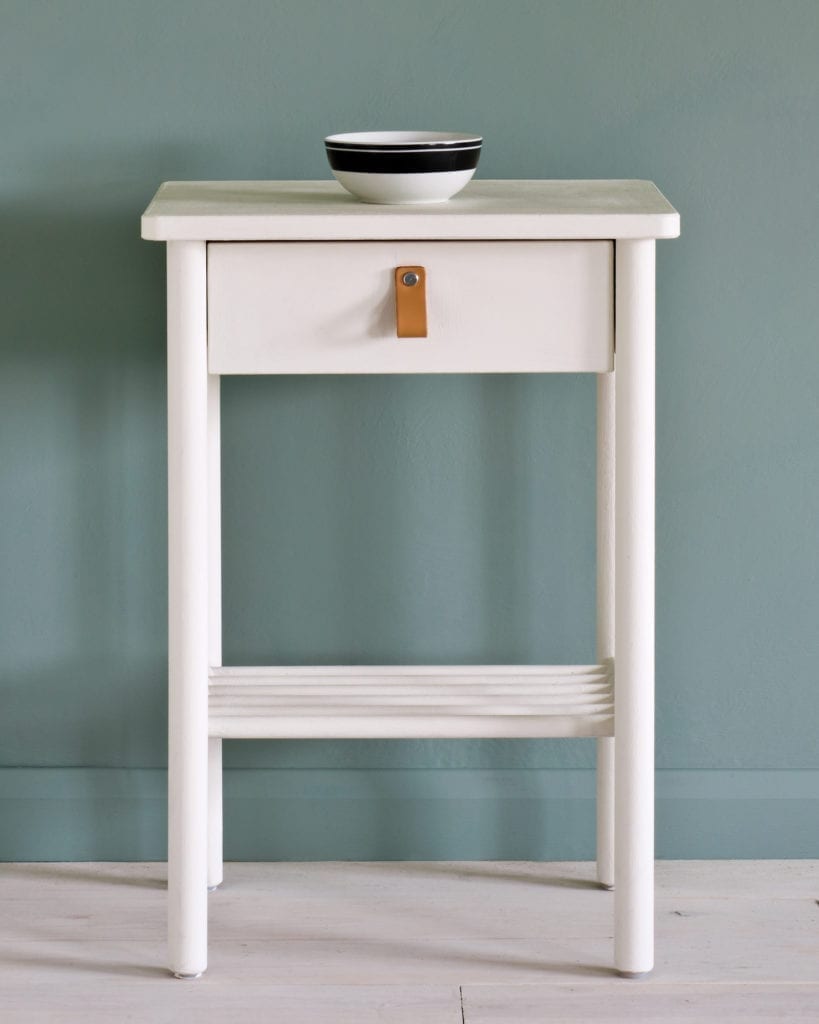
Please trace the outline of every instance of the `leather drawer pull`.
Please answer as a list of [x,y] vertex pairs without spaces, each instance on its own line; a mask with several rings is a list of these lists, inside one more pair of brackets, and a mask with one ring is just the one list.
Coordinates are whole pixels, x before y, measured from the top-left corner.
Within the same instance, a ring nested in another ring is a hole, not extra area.
[[402,266],[395,269],[396,323],[397,338],[427,338],[427,323],[425,285],[425,269],[421,266]]

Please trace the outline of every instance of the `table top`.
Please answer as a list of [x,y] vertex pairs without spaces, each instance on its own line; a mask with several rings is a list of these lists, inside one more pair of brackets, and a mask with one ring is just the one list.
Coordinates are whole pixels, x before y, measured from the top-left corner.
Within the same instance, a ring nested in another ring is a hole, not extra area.
[[680,235],[679,214],[651,181],[636,180],[473,180],[455,198],[443,203],[408,206],[371,205],[357,201],[335,181],[252,181],[164,182],[142,216],[142,238],[161,241],[343,240],[410,239],[450,240],[467,239],[605,239],[672,238]]

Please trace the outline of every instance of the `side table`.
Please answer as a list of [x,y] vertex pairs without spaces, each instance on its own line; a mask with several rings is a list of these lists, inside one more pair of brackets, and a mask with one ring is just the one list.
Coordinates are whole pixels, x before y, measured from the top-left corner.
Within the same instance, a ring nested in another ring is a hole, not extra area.
[[[623,976],[643,975],[653,967],[654,715],[654,240],[679,235],[679,215],[650,181],[475,181],[449,203],[415,207],[368,206],[355,201],[334,182],[170,182],[162,185],[142,218],[143,238],[167,242],[169,589],[169,967],[178,978],[200,976],[207,964],[207,891],[222,882],[222,738],[597,737],[597,866],[600,885],[615,889],[615,966]],[[597,648],[594,664],[563,666],[226,667],[221,664],[220,381],[222,374],[588,372],[597,374]]]

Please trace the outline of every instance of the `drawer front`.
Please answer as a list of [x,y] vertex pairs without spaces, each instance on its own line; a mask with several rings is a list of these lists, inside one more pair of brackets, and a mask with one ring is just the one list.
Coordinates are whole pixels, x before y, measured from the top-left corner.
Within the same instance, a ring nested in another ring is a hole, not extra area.
[[[217,374],[342,373],[607,372],[613,367],[613,256],[611,241],[393,242],[314,242],[210,243],[208,247],[208,306],[209,372]],[[424,339],[396,337],[395,268],[402,266],[424,266],[426,279],[427,335]]]

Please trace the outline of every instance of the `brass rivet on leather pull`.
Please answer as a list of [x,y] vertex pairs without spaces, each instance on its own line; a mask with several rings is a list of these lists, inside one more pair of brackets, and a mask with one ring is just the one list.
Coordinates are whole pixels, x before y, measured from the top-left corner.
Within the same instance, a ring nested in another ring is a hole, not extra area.
[[420,266],[403,266],[395,269],[396,321],[397,338],[427,338],[427,324],[425,282],[426,278],[425,269]]

